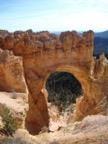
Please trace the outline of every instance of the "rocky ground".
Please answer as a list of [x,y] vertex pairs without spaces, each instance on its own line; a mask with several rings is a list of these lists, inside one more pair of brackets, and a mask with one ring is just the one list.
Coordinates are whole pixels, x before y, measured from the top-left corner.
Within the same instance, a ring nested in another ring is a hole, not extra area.
[[[26,129],[20,128],[19,128],[13,136],[13,139],[17,139],[18,138],[23,141],[27,141],[27,143],[34,144],[108,144],[108,116],[104,116],[100,114],[96,115],[90,115],[86,117],[81,121],[77,122],[70,122],[69,120],[73,113],[70,115],[69,107],[66,111],[65,112],[65,113],[60,115],[60,114],[56,106],[53,105],[52,106],[50,102],[48,105],[50,117],[50,125],[49,127],[50,133],[47,128],[44,127],[41,132],[37,135],[31,135]],[[14,116],[15,118],[17,114],[17,118],[18,120],[18,115],[21,119],[21,111],[23,112],[22,114],[24,114],[25,106],[24,101],[22,101],[23,95],[17,93],[16,96],[8,93],[2,93],[4,92],[0,93],[0,105],[1,109],[3,104],[4,104],[12,110],[10,111],[14,111]],[[71,105],[70,108],[74,110],[75,112],[75,105]],[[0,119],[0,127],[2,127],[2,119]],[[5,136],[0,136],[0,139],[3,139],[4,137]],[[25,117],[23,116],[22,116],[23,118]]]
[[[60,113],[57,107],[53,105],[50,103],[48,103],[49,115],[50,115],[49,126],[49,130],[47,127],[43,127],[42,131],[37,135],[32,135],[25,129],[19,124],[23,121],[24,121],[26,111],[27,111],[27,103],[26,95],[23,93],[11,93],[1,92],[0,95],[0,111],[5,106],[10,109],[15,119],[17,119],[17,122],[19,125],[19,127],[15,134],[14,134],[12,139],[16,139],[18,138],[23,141],[27,141],[27,143],[34,144],[108,144],[108,116],[103,116],[102,114],[94,115],[90,115],[85,117],[82,121],[77,122],[72,122],[72,117],[74,116],[75,112],[75,104],[70,105],[66,110],[64,113]],[[2,119],[0,116],[0,128],[4,127],[3,126]],[[2,140],[6,136],[0,135],[0,139]]]
[[76,104],[72,104],[63,111],[60,112],[57,106],[54,105],[50,103],[48,103],[48,109],[50,118],[49,121],[49,130],[52,132],[54,132],[62,128],[67,126],[68,123],[72,122],[73,119],[75,115],[75,110]]
[[96,116],[91,115],[84,118],[81,122],[77,122],[69,124],[67,127],[61,129],[61,130],[54,132],[49,132],[51,133],[45,132],[35,136],[30,135],[26,130],[22,129],[18,129],[14,136],[15,138],[20,137],[20,138],[29,142],[32,144],[108,144],[108,116],[98,115],[94,115]]
[[[17,122],[17,126],[20,128],[23,128],[24,127],[24,123],[26,115],[26,113],[28,109],[27,98],[27,94],[25,93],[14,93],[16,92],[10,93],[4,92],[0,92],[0,115],[5,108],[7,108],[11,110],[9,111],[13,114],[12,115],[16,121]],[[2,126],[2,121],[1,124]]]

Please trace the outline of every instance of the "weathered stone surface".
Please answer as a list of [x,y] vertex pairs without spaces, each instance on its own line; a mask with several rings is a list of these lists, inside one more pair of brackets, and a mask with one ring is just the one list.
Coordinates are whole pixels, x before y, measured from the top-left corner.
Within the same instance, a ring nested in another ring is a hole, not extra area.
[[22,58],[21,57],[17,57],[13,55],[12,51],[5,50],[1,50],[0,48],[0,91],[9,92],[23,92],[23,93],[25,92],[26,94],[27,90],[27,89],[24,77],[23,68]]
[[49,144],[53,143],[64,144],[76,144],[74,143],[81,144],[99,144],[103,143],[107,144],[108,142],[108,116],[98,115],[91,115],[93,116],[88,116],[84,118],[81,122],[70,123],[66,128],[62,128],[58,131],[52,133],[45,132],[40,134],[36,136],[31,135],[26,131],[28,130],[22,129],[18,129],[14,136],[16,138],[20,138],[29,142],[33,144],[38,144],[36,143],[43,144]]
[[[28,87],[29,95],[29,111],[27,115],[26,122],[26,126],[30,133],[34,134],[40,131],[43,126],[49,126],[49,119],[48,110],[47,106],[46,99],[42,91],[49,74],[55,71],[60,71],[69,72],[73,74],[77,78],[81,84],[83,89],[84,97],[78,101],[77,99],[75,120],[79,120],[83,119],[86,115],[101,113],[99,112],[107,113],[106,111],[108,103],[108,91],[107,93],[108,85],[108,63],[107,59],[103,56],[98,60],[94,59],[92,55],[93,55],[93,39],[94,35],[92,31],[84,32],[82,36],[79,36],[76,31],[68,32],[64,32],[59,36],[53,35],[46,31],[38,33],[33,33],[30,29],[29,31],[23,32],[5,33],[4,35],[0,33],[0,47],[4,50],[8,49],[13,51],[16,56],[22,56],[23,60],[23,64],[22,66],[24,70],[24,75],[26,83]],[[15,74],[15,77],[10,73],[11,78],[16,79],[17,74]],[[1,61],[2,63],[4,59],[2,55]],[[0,81],[4,82],[5,81],[1,79]],[[11,85],[15,90],[14,85]],[[7,64],[6,68],[9,66]],[[10,80],[8,81],[14,81]],[[20,86],[22,87],[20,83]],[[13,61],[14,62],[14,58]]]

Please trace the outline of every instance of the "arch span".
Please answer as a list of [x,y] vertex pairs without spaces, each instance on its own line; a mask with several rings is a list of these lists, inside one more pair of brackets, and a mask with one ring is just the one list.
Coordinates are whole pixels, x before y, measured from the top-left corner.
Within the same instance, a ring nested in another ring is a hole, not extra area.
[[[30,80],[28,84],[29,85],[30,89],[32,90],[29,97],[29,107],[30,105],[29,111],[27,117],[27,127],[30,132],[34,134],[35,133],[40,130],[43,126],[48,126],[49,122],[49,118],[47,105],[46,98],[44,94],[44,92],[42,92],[43,86],[44,86],[46,81],[48,77],[51,72],[48,71],[45,75],[45,77],[37,79],[29,79]],[[83,91],[84,96],[83,100],[84,102],[86,98],[88,101],[89,97],[93,98],[90,96],[88,95],[90,91],[90,86],[89,79],[88,70],[85,69],[85,67],[76,66],[66,65],[62,65],[62,67],[60,63],[60,66],[55,67],[55,71],[64,72],[68,72],[74,75],[78,80],[81,83]],[[88,112],[90,110],[89,107],[90,109],[89,105],[85,106],[86,107],[82,110],[78,109],[78,115],[76,111],[76,115],[75,119],[78,120],[82,119],[84,116],[85,115],[84,112],[85,108]],[[90,107],[92,105],[94,105],[90,103]],[[34,85],[30,85],[29,84],[33,84]],[[34,88],[33,86],[34,86],[36,87]],[[39,129],[36,128],[39,127]],[[54,73],[54,68],[53,71]],[[37,113],[34,113],[35,112]]]

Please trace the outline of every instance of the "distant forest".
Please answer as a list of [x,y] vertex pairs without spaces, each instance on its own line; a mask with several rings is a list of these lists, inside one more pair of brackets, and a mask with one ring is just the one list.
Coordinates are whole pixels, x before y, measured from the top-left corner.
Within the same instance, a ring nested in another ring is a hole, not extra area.
[[57,72],[50,74],[49,78],[47,80],[46,84],[46,88],[48,92],[49,96],[48,94],[48,102],[49,102],[59,107],[60,112],[65,111],[68,106],[73,103],[76,103],[76,98],[83,94],[83,92],[82,87],[80,83],[75,77],[75,76],[67,72]]
[[94,57],[95,55],[98,59],[100,55],[101,53],[102,55],[103,51],[108,59],[108,38],[96,37],[94,39]]

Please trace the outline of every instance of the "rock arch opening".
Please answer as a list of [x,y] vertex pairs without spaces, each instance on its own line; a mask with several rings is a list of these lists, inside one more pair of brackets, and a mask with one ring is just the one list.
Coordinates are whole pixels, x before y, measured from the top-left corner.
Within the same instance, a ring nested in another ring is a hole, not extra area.
[[76,79],[74,75],[67,72],[57,72],[50,74],[50,75],[47,80],[46,83],[46,88],[48,92],[48,102],[52,102],[51,103],[56,105],[62,110],[63,107],[64,109],[68,107],[71,103],[76,103],[76,98],[81,95],[82,95],[83,92],[80,82]]
[[82,87],[80,83],[74,75],[68,72],[55,72],[50,74],[46,82],[46,89],[48,93],[47,104],[48,104],[49,120],[49,129],[50,131],[54,131],[59,130],[60,127],[64,127],[71,121],[72,121],[75,115],[76,101],[77,98],[82,96],[83,94],[83,92]]

